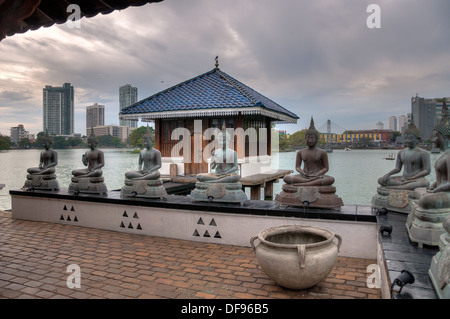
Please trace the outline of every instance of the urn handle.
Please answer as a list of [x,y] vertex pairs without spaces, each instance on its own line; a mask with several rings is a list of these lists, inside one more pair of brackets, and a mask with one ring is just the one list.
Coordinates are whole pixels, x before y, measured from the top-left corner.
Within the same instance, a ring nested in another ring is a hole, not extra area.
[[297,245],[297,250],[299,258],[299,264],[301,269],[305,268],[306,264],[305,262],[306,260],[306,249],[305,245]]
[[340,235],[336,234],[335,233],[335,237],[339,240],[338,241],[337,245],[338,251],[339,252],[341,244],[342,244],[342,237]]
[[252,238],[251,236],[250,242],[251,246],[255,252],[256,246],[255,248],[254,241],[259,237],[257,236],[253,236]]

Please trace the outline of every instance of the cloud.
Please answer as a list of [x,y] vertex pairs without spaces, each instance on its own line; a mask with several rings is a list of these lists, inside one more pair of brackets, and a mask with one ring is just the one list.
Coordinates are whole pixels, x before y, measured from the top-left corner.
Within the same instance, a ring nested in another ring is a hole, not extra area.
[[24,101],[29,100],[33,97],[33,93],[32,92],[28,90],[22,91],[17,91],[3,90],[1,91],[0,92],[0,100],[3,100],[11,102]]
[[[96,102],[105,105],[107,117],[105,122],[118,124],[119,86],[129,83],[137,87],[141,99],[214,68],[214,57],[218,55],[221,69],[300,116],[299,124],[288,127],[303,128],[309,125],[309,118],[313,115],[318,127],[329,118],[347,129],[374,128],[377,121],[387,122],[389,116],[405,114],[410,111],[410,97],[417,93],[425,97],[449,96],[450,40],[448,36],[450,4],[447,0],[436,0],[426,3],[421,0],[375,1],[381,7],[381,29],[369,29],[366,24],[368,14],[365,8],[374,1],[358,0],[337,1],[333,0],[311,1],[301,0],[259,1],[173,0],[119,11],[81,20],[81,29],[70,29],[63,24],[37,30],[7,38],[0,42],[0,111],[12,105],[20,105],[21,110],[33,115],[33,120],[23,123],[28,130],[38,132],[42,124],[39,119],[42,107],[42,88],[46,85],[59,86],[68,81],[75,87],[76,132],[85,133],[85,107]],[[9,129],[2,113],[0,120],[0,132],[7,134]]]

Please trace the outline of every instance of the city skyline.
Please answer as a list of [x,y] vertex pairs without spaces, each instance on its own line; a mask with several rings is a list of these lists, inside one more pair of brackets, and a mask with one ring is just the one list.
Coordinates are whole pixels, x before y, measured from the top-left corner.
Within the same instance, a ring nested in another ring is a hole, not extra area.
[[374,129],[377,122],[382,121],[387,128],[390,115],[405,115],[411,111],[411,98],[418,93],[420,97],[435,98],[449,96],[450,76],[446,70],[450,69],[450,43],[446,32],[450,29],[450,22],[447,17],[450,7],[449,1],[436,0],[431,3],[416,0],[376,1],[380,8],[381,28],[369,28],[366,21],[370,15],[366,10],[371,1],[324,1],[319,2],[284,0],[282,5],[271,1],[245,2],[237,1],[193,0],[188,3],[181,1],[165,1],[80,20],[80,29],[71,29],[63,24],[15,35],[0,41],[0,134],[9,135],[10,128],[22,123],[32,134],[42,130],[42,88],[46,85],[57,86],[67,82],[75,87],[75,133],[85,133],[85,108],[95,103],[105,105],[105,124],[119,124],[118,114],[119,104],[118,88],[128,82],[139,89],[139,99],[143,99],[182,81],[213,69],[215,56],[219,55],[219,68],[252,87],[300,117],[296,125],[278,125],[279,129],[293,132],[306,128],[312,115],[318,128],[329,119],[348,130]]

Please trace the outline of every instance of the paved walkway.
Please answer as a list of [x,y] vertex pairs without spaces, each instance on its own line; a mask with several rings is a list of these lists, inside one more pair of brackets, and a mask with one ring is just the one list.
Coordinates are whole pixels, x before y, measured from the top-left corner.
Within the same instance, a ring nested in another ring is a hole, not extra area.
[[[326,279],[314,287],[306,290],[298,291],[289,290],[279,287],[262,272],[257,263],[254,253],[251,248],[201,243],[93,229],[67,225],[12,219],[9,212],[0,212],[0,298],[67,298],[86,299],[90,298],[113,299],[136,298],[233,299],[273,298],[278,299],[306,298],[311,299],[351,298],[373,299],[380,298],[380,290],[367,288],[366,281],[369,274],[366,270],[368,265],[377,262],[373,260],[339,257],[333,270]],[[67,272],[68,266],[76,263],[80,268],[80,288],[68,288],[67,282],[75,285],[74,272]]]

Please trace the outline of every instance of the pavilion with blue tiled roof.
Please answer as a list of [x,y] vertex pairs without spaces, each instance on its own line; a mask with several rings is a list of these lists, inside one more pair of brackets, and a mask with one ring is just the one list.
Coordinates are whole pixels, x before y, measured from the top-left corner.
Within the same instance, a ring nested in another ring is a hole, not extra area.
[[[163,157],[171,157],[172,148],[180,141],[178,139],[172,140],[172,132],[178,128],[187,128],[191,133],[191,138],[194,142],[194,120],[201,120],[202,134],[207,128],[220,127],[224,124],[229,128],[240,128],[247,129],[252,126],[257,130],[261,128],[267,128],[270,136],[270,123],[297,123],[298,116],[265,96],[220,70],[216,58],[216,65],[214,69],[205,73],[171,87],[144,99],[134,104],[122,109],[119,116],[124,120],[129,119],[155,122],[155,147],[161,151]],[[207,172],[208,168],[207,162],[200,163],[185,163],[183,173],[187,175]],[[244,146],[235,145],[239,160],[243,160],[248,155],[248,140]],[[258,155],[270,155],[270,137],[269,135],[267,153]],[[207,140],[202,139],[202,147],[208,144]],[[193,148],[191,153],[195,153]]]

